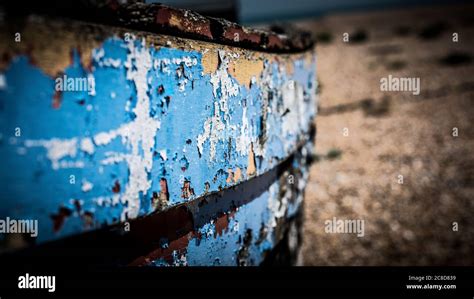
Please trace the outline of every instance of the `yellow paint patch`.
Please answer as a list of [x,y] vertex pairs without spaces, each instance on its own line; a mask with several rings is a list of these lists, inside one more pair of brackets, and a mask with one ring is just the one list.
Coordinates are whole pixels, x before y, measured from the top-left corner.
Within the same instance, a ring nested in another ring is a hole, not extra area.
[[[80,55],[81,63],[83,67],[88,68],[92,61],[92,49],[99,47],[103,41],[92,38],[86,34],[78,34],[75,32],[79,28],[69,27],[65,27],[58,22],[51,22],[46,25],[43,23],[27,22],[25,28],[20,32],[21,36],[21,42],[15,42],[13,37],[6,38],[2,36],[0,44],[0,53],[7,53],[12,57],[19,54],[27,54],[30,58],[32,63],[36,65],[51,77],[55,77],[64,71],[64,69],[71,65],[72,59],[73,49],[77,49]],[[0,69],[5,68],[8,62],[4,62],[4,64],[0,65]]]
[[232,169],[229,168],[228,171],[228,176],[226,180],[226,184],[227,182],[228,184],[232,182],[233,178],[233,173]]
[[255,175],[256,171],[255,157],[253,149],[253,144],[251,143],[250,149],[248,157],[247,175],[248,177]]
[[237,183],[240,179],[242,175],[242,172],[240,168],[236,168],[236,169],[234,173],[234,182]]
[[242,175],[242,173],[241,169],[237,167],[235,171],[229,168],[227,172],[228,172],[228,176],[225,182],[229,184],[233,182],[236,183],[239,181]]
[[210,74],[216,72],[216,71],[218,67],[218,56],[217,52],[212,49],[208,49],[202,56],[202,60],[203,72],[206,74]]
[[254,77],[258,81],[262,72],[264,67],[264,62],[260,59],[255,59],[239,58],[230,62],[228,70],[231,75],[242,85],[249,86],[253,76]]

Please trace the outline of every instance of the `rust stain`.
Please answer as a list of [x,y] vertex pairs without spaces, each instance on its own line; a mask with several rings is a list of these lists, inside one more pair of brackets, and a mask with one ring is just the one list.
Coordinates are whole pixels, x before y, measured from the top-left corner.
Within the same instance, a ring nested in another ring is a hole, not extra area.
[[284,47],[284,43],[283,41],[278,35],[274,34],[269,34],[268,38],[268,42],[267,46],[270,48],[282,48]]
[[169,194],[168,190],[167,181],[165,178],[161,178],[160,181],[160,190],[159,195],[157,192],[153,192],[152,195],[152,205],[154,209],[160,211],[164,210],[165,209],[169,202]]
[[217,218],[215,222],[215,227],[216,233],[215,237],[220,236],[222,236],[223,232],[227,232],[228,231],[229,219],[227,215],[225,214],[222,216]]
[[165,178],[161,178],[163,179],[160,179],[160,187],[161,189],[160,194],[160,198],[162,198],[164,200],[169,201],[169,195],[168,191],[167,180]]
[[169,23],[170,21],[171,15],[171,11],[167,9],[162,9],[158,11],[158,12],[155,16],[155,22],[159,24],[165,25]]
[[189,233],[177,239],[170,242],[167,248],[159,248],[151,252],[145,256],[140,257],[131,262],[128,266],[145,266],[152,261],[162,258],[167,262],[171,264],[173,261],[173,252],[176,251],[180,252],[184,252],[187,247],[189,243],[189,240],[193,238],[195,232],[189,232]]
[[158,94],[161,95],[164,93],[165,89],[164,89],[163,85],[159,85],[159,86],[157,90]]
[[195,189],[191,188],[190,181],[186,180],[185,180],[183,184],[181,197],[187,199],[194,195],[195,195],[194,190]]
[[[193,33],[201,35],[211,39],[213,38],[212,34],[209,20],[191,12],[190,11],[186,12],[176,10],[172,10],[167,8],[163,8],[158,12],[157,21],[164,25],[169,24],[170,26],[175,27],[184,32]],[[161,18],[158,16],[165,11],[166,16]],[[186,15],[191,16],[186,18]]]
[[53,98],[52,105],[54,109],[59,109],[60,106],[62,101],[62,96],[61,91],[57,90],[56,90],[53,96]]
[[112,186],[112,191],[115,193],[119,193],[121,189],[121,188],[120,184],[118,180],[116,180],[113,187]]
[[72,211],[69,209],[65,207],[60,207],[58,212],[57,214],[53,214],[52,213],[51,218],[53,221],[53,231],[55,232],[59,232],[63,226],[65,222],[66,219],[72,215]]
[[262,37],[261,36],[261,32],[256,31],[254,30],[250,30],[234,24],[225,24],[227,25],[224,32],[223,37],[228,40],[230,40],[236,42],[248,42],[256,44],[260,44],[261,42]]

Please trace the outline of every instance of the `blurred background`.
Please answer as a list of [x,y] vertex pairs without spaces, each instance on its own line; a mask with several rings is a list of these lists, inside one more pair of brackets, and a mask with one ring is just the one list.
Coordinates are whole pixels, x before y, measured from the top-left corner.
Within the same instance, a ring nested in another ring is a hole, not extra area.
[[245,25],[266,24],[276,22],[304,19],[311,19],[321,17],[325,15],[341,12],[345,13],[349,12],[389,9],[404,7],[411,7],[428,5],[454,3],[462,3],[468,1],[454,0],[334,0],[330,1],[320,0],[261,0],[257,1],[253,0],[162,0],[158,1],[154,0],[146,0],[147,3],[161,3],[175,7],[190,9],[198,12],[204,15],[225,18]]
[[[314,161],[305,196],[304,242],[300,264],[305,265],[474,265],[474,131],[472,124],[474,112],[474,4],[458,1],[413,1],[369,0],[351,1],[345,0],[327,1],[281,0],[199,1],[173,0],[159,2],[198,11],[205,15],[222,17],[248,25],[265,26],[275,22],[284,22],[313,33],[317,41],[319,93],[319,109],[316,121],[317,131]],[[380,79],[389,75],[396,77],[418,77],[422,82],[419,96],[408,92],[384,92],[380,90]],[[365,237],[358,237],[354,234],[325,234],[325,221],[333,218],[365,220]],[[349,42],[343,42],[343,34],[348,32]]]

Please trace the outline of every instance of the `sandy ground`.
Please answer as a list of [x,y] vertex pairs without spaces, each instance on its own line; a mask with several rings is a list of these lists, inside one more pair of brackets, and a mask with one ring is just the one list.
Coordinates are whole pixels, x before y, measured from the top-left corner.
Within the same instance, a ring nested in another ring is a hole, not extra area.
[[[387,12],[374,12],[359,14],[335,15],[303,24],[316,33],[320,41],[317,47],[320,91],[315,157],[317,161],[312,166],[305,197],[305,216],[303,258],[305,265],[474,265],[474,131],[472,124],[474,109],[474,5],[414,8]],[[389,92],[380,90],[380,79],[390,74],[394,77],[416,77],[421,79],[420,95],[414,95],[410,92]],[[345,220],[364,220],[365,235],[359,238],[354,234],[333,234],[325,232],[325,221],[334,218]],[[349,33],[349,43],[343,42],[343,32]],[[453,42],[453,32],[458,33],[459,42]],[[457,128],[459,136],[453,136],[453,128]]]

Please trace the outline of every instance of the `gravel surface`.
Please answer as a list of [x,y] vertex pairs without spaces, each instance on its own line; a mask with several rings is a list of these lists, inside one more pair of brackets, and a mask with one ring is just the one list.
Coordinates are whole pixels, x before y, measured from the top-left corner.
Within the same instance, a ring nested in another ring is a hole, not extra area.
[[[464,6],[429,7],[355,14],[336,15],[298,25],[312,29],[320,41],[317,47],[320,94],[317,121],[316,154],[305,196],[305,215],[303,257],[304,265],[474,265],[474,130],[472,126],[474,111],[474,5]],[[415,95],[411,92],[385,92],[380,90],[380,79],[388,76],[420,78],[420,95]],[[325,221],[335,218],[342,220],[364,220],[364,237],[349,233],[325,233]],[[349,33],[349,43],[343,42],[344,32]],[[453,42],[453,32],[458,33],[459,42]],[[453,128],[457,128],[458,136],[453,136]]]

